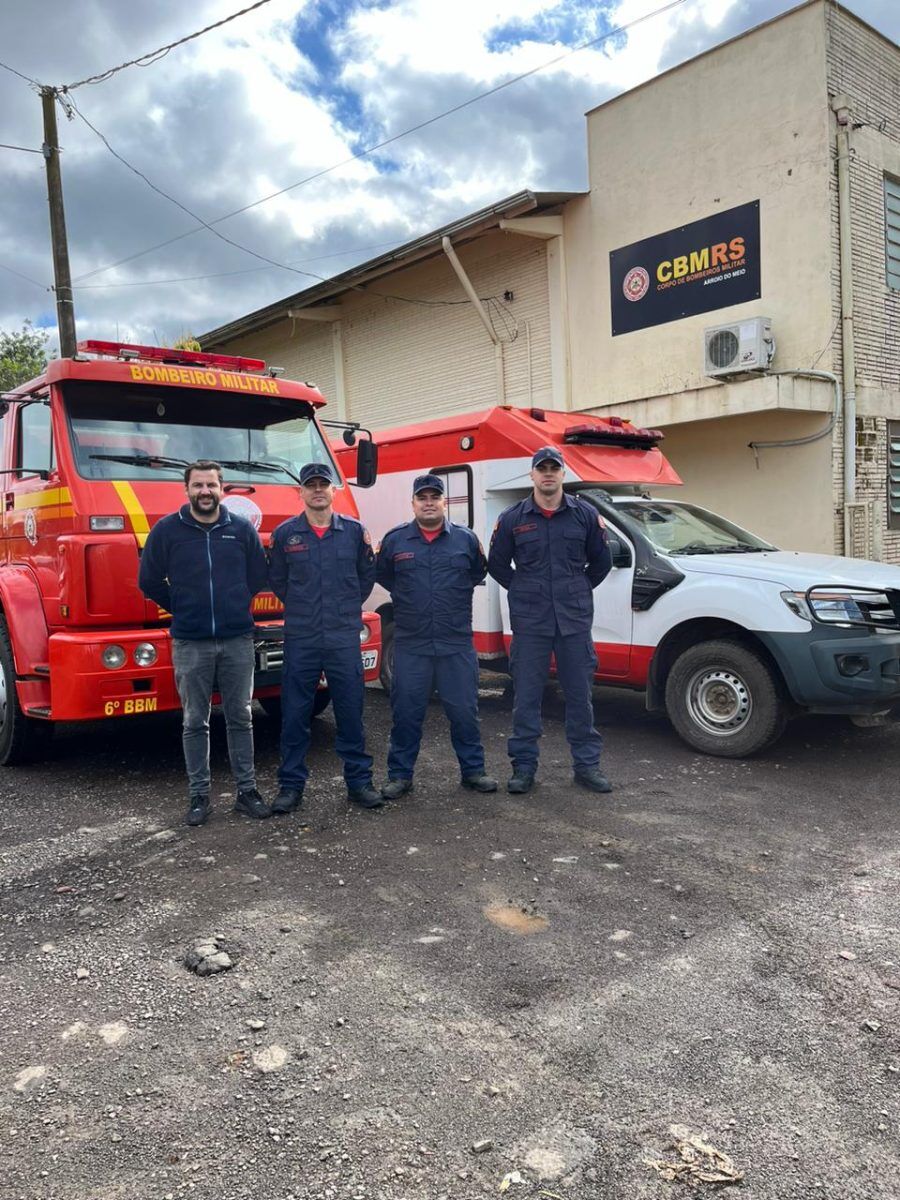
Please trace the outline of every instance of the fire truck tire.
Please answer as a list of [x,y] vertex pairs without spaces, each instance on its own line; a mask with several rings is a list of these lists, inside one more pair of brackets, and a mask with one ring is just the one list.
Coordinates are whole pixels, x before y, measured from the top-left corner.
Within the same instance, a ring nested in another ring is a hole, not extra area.
[[[282,714],[282,709],[280,696],[259,697],[259,702],[264,711],[269,718],[280,722]],[[330,693],[328,688],[319,688],[316,693],[314,700],[312,714],[313,718],[317,717],[323,713],[330,703]]]
[[385,692],[390,696],[393,678],[394,658],[394,630],[393,623],[382,619],[382,639],[381,662],[379,676],[380,682]]
[[53,727],[50,723],[27,717],[20,706],[16,689],[15,664],[6,621],[0,618],[0,765],[15,765],[30,762],[43,757],[52,736]]
[[665,695],[667,713],[679,736],[694,749],[718,757],[741,758],[755,754],[777,741],[787,724],[788,711],[778,676],[759,653],[735,640],[722,639],[700,643],[685,650],[674,663],[667,679]]

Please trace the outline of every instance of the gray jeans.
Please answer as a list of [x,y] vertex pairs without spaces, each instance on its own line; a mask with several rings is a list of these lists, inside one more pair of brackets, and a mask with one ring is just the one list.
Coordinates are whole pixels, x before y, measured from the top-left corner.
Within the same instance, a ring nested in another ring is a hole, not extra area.
[[247,634],[224,639],[172,639],[172,656],[176,685],[183,709],[183,748],[191,795],[208,795],[210,790],[209,722],[212,693],[215,687],[220,692],[226,725],[228,753],[232,772],[239,791],[255,788],[255,780],[251,706],[255,660],[253,634]]

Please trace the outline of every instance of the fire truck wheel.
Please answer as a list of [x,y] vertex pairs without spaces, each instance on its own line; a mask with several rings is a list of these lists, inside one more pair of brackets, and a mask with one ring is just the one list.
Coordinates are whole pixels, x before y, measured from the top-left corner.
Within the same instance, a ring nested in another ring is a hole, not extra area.
[[393,642],[394,634],[393,622],[382,620],[382,640],[381,663],[379,675],[380,682],[385,692],[390,696],[393,678],[394,654]]
[[39,759],[45,753],[52,735],[52,724],[26,717],[20,706],[15,685],[15,664],[6,621],[0,618],[0,765],[14,765]]
[[736,640],[722,639],[697,644],[684,651],[673,665],[666,683],[666,708],[671,722],[682,739],[695,749],[714,756],[737,758],[752,755],[777,741],[786,726],[788,712],[780,681],[762,656]]

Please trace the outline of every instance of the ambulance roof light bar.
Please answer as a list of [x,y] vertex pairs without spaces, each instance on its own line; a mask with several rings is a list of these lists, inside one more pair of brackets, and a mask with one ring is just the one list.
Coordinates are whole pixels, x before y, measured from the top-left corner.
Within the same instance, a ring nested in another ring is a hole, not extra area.
[[628,448],[652,448],[665,438],[662,430],[633,427],[626,419],[618,417],[609,417],[596,424],[583,424],[569,427],[564,434],[563,440],[565,444],[584,445],[617,445]]
[[77,344],[78,352],[121,359],[126,361],[138,359],[232,371],[261,372],[266,370],[266,361],[252,358],[231,356],[163,347],[156,347],[85,339]]

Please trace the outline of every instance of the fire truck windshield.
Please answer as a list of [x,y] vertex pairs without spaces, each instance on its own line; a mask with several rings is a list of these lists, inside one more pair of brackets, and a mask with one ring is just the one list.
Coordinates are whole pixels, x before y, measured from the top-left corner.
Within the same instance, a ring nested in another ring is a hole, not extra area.
[[184,388],[124,387],[117,384],[69,381],[63,391],[73,452],[79,474],[87,479],[175,480],[188,462],[203,459],[218,461],[226,470],[228,482],[244,481],[296,486],[301,466],[312,461],[333,463],[328,446],[315,421],[312,407],[298,401],[279,397]]

